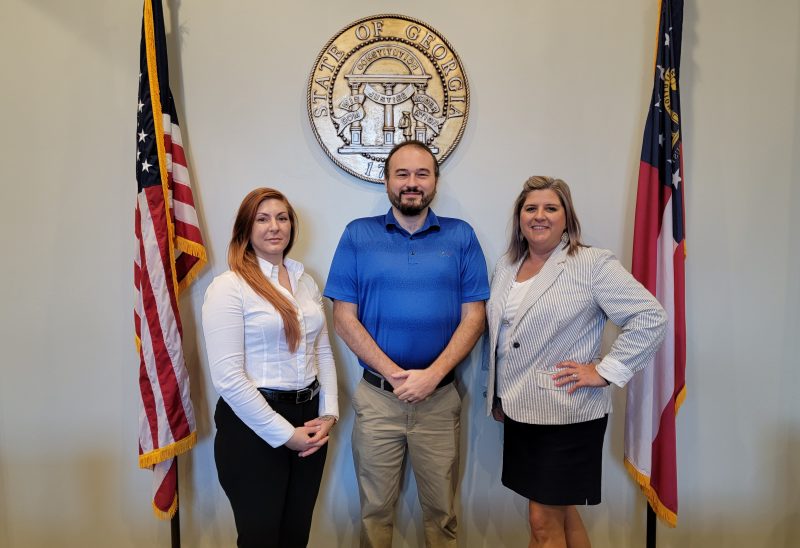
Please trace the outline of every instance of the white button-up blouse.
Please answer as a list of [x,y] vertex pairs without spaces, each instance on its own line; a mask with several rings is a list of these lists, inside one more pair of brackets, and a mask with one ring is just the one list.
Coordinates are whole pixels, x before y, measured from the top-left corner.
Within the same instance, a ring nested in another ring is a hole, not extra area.
[[295,305],[303,336],[295,353],[289,351],[280,314],[235,273],[228,271],[216,277],[206,291],[202,312],[202,322],[212,382],[216,390],[241,420],[273,448],[288,442],[295,428],[283,417],[272,409],[257,389],[261,387],[280,390],[297,390],[307,387],[317,378],[320,384],[319,415],[332,415],[338,417],[338,402],[336,373],[327,330],[321,294],[317,285],[299,262],[287,258],[283,260],[289,275],[292,294],[278,283],[278,267],[259,257],[259,265],[270,282]]

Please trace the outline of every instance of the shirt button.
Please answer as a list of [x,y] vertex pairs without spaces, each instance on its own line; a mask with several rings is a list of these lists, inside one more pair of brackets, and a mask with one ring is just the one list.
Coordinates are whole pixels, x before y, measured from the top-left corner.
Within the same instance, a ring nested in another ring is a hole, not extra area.
[[507,320],[503,320],[503,325],[507,327],[511,325],[511,321],[506,319]]
[[512,345],[515,349],[520,347],[520,346],[519,342],[514,342]]

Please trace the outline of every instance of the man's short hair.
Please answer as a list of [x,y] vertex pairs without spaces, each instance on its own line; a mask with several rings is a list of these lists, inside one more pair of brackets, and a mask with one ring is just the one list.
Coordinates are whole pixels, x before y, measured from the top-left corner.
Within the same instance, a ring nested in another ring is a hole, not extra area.
[[430,149],[424,142],[417,140],[407,140],[397,144],[392,148],[385,161],[384,180],[388,182],[390,170],[390,161],[393,155],[399,150],[407,146],[413,146],[429,153],[433,161],[435,178],[438,180],[439,174],[439,164],[435,156]]

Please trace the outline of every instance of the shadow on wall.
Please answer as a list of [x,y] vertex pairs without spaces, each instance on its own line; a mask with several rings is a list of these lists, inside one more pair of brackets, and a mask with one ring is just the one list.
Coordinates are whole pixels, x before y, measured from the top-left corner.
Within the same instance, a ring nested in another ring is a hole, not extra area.
[[[141,504],[144,500],[130,484],[121,485],[120,479],[125,477],[124,469],[132,463],[134,459],[120,459],[119,455],[103,454],[101,446],[96,453],[91,451],[65,456],[41,455],[22,455],[14,459],[3,458],[2,469],[15,470],[3,490],[0,514],[3,520],[0,530],[0,545],[6,547],[33,548],[87,546],[108,546],[110,538],[117,546],[149,546],[153,544],[152,529],[137,526],[139,517],[150,511]],[[32,480],[44,477],[58,479],[53,481]],[[122,535],[124,542],[118,542]]]
[[[108,10],[118,11],[119,6],[106,0],[87,0],[81,3],[81,9],[77,9],[68,3],[54,2],[47,0],[31,0],[25,3],[35,7],[50,20],[57,21],[65,28],[74,31],[74,36],[90,44],[93,51],[101,52],[110,56],[121,54],[120,49],[108,47],[109,37],[127,34],[130,30],[129,21],[119,17],[87,17],[87,13],[101,14]],[[142,5],[134,3],[130,10],[141,17]],[[119,22],[123,23],[116,27]],[[138,52],[138,41],[136,44]],[[31,39],[36,35],[32,34]],[[130,69],[135,70],[135,66]]]
[[209,261],[200,274],[180,298],[180,308],[184,339],[183,344],[185,364],[189,375],[190,390],[198,437],[197,446],[187,453],[179,457],[179,501],[181,528],[186,538],[184,543],[193,539],[201,539],[215,546],[227,545],[236,536],[233,517],[229,502],[218,482],[214,458],[214,413],[218,397],[212,385],[207,369],[202,331],[200,310],[206,289],[215,276],[211,267],[213,256],[212,249],[207,245]]
[[[360,516],[360,506],[350,444],[354,415],[350,404],[354,390],[360,378],[361,368],[345,345],[333,332],[332,307],[328,299],[324,299],[328,329],[337,370],[340,417],[330,441],[329,449],[313,520],[309,546],[333,545],[327,532],[334,531],[336,536],[335,546],[348,546],[348,540],[357,539]],[[313,278],[322,286],[324,277]]]
[[[482,363],[483,337],[477,344],[469,360],[459,368],[463,399],[461,451],[461,465],[462,473],[460,489],[459,535],[465,546],[483,546],[490,545],[519,546],[527,545],[529,536],[527,525],[527,502],[501,485],[503,425],[486,415],[484,394],[486,381]],[[488,490],[480,490],[479,485],[491,485]]]
[[2,422],[0,422],[0,546],[10,546],[9,532],[10,526],[8,515],[8,509],[12,502],[10,494],[7,489],[6,470],[11,470],[7,464],[2,449],[4,446],[2,436]]
[[[777,503],[782,505],[785,510],[782,516],[777,516],[774,523],[764,524],[764,538],[769,540],[764,546],[774,546],[795,547],[800,546],[800,456],[800,424],[789,419],[783,424],[777,426],[775,431],[771,432],[768,439],[763,440],[763,447],[777,447],[781,456],[773,472],[774,477],[765,477],[765,481],[774,481],[780,488],[774,493]],[[787,389],[788,398],[783,401],[792,402],[787,404],[787,412],[789,405],[797,406],[797,401]],[[798,388],[798,380],[800,376],[795,371],[794,376],[794,387]]]

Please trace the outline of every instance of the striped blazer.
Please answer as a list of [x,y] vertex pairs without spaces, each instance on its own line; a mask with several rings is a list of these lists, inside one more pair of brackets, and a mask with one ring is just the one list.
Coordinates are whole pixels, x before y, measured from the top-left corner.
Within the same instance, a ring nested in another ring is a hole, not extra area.
[[[493,274],[490,298],[487,305],[488,345],[484,367],[488,368],[487,413],[491,410],[493,396],[500,396],[504,413],[516,421],[531,424],[565,424],[597,419],[611,411],[611,398],[605,387],[582,387],[571,395],[566,392],[568,387],[556,387],[552,378],[558,363],[567,360],[583,363],[597,362],[597,372],[615,385],[624,386],[635,372],[646,366],[664,338],[667,316],[658,302],[620,263],[610,251],[593,247],[580,248],[570,257],[564,244],[554,251],[531,283],[510,326],[506,364],[501,376],[497,378],[495,359],[499,328],[509,288],[522,262],[511,264],[506,255],[500,259]],[[600,350],[603,331],[607,318],[622,329],[607,355],[600,360]]]

